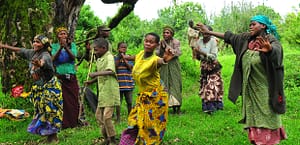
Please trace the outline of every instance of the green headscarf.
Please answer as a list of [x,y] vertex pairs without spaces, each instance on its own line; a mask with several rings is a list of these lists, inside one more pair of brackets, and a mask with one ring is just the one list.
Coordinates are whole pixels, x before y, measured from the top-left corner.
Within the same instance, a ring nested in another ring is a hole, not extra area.
[[269,34],[273,34],[278,40],[280,39],[276,29],[276,27],[268,17],[263,15],[257,15],[253,17],[252,16],[251,21],[255,21],[260,23],[266,25],[266,33]]
[[166,26],[162,28],[164,29],[162,30],[167,30],[171,32],[172,36],[174,36],[174,29],[170,26]]

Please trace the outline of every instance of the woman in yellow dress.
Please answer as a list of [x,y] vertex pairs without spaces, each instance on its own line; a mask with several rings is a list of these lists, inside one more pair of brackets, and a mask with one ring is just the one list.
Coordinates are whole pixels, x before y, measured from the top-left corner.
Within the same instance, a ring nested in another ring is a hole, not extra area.
[[159,68],[173,58],[175,52],[169,49],[165,53],[163,57],[161,58],[155,55],[154,51],[159,44],[160,38],[156,33],[149,33],[145,35],[144,42],[144,50],[140,51],[134,58],[135,62],[132,73],[135,82],[139,89],[138,96],[136,100],[136,104],[132,110],[128,118],[128,127],[123,133],[120,141],[120,145],[139,144],[159,144],[161,143],[166,130],[167,121],[168,115],[168,95],[164,88],[163,83],[162,85],[159,72]]

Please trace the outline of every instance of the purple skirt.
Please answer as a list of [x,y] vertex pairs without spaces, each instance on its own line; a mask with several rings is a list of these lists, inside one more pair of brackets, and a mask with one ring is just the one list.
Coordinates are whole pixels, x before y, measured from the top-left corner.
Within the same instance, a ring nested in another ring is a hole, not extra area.
[[55,126],[50,124],[50,122],[43,122],[40,120],[38,114],[32,121],[29,125],[27,129],[28,132],[30,133],[44,136],[53,134],[57,133],[60,129],[56,127]]

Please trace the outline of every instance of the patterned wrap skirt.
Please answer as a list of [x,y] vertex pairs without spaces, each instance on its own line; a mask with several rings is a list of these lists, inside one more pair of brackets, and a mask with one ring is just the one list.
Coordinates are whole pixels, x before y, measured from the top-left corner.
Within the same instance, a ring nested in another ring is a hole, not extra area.
[[33,134],[43,135],[50,135],[56,133],[60,130],[62,125],[63,109],[63,102],[61,86],[57,78],[53,76],[53,78],[43,85],[42,86],[36,85],[32,86],[30,97],[30,99],[34,106],[35,110],[33,117],[34,117],[32,121],[29,125],[27,129],[27,131]]
[[[150,91],[147,91],[140,93],[136,101],[136,104],[129,115],[128,120],[128,125],[129,125],[128,129],[123,132],[120,142],[120,145],[128,145],[129,142],[133,143],[133,142],[129,140],[134,140],[134,143],[139,145],[150,144],[156,145],[161,143],[166,130],[167,121],[168,115],[168,93],[164,90],[162,86],[158,86],[160,87],[154,89]],[[128,137],[129,134],[126,135],[126,133],[131,133],[130,136],[132,137]],[[134,128],[137,128],[137,131],[134,131]],[[137,134],[131,134],[135,132]]]
[[224,94],[223,85],[223,81],[221,75],[221,66],[219,62],[215,61],[214,62],[202,61],[201,64],[200,86],[199,96],[200,95],[201,97],[205,102],[210,101],[222,101],[223,96]]
[[223,97],[224,93],[223,86],[223,81],[221,75],[221,68],[222,68],[221,64],[217,61],[209,62],[211,61],[202,61],[201,63],[201,67],[200,84],[199,95],[202,99],[202,103],[203,111],[209,110],[222,109],[223,109]]

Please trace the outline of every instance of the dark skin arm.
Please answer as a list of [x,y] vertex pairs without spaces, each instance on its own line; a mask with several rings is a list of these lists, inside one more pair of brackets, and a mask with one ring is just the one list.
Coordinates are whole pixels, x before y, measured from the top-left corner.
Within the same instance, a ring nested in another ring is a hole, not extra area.
[[90,77],[93,79],[84,82],[85,85],[89,85],[96,82],[97,81],[97,77],[100,76],[110,75],[114,75],[115,73],[113,71],[109,70],[104,70],[106,71],[94,72],[89,74],[89,78]]
[[61,52],[63,48],[64,49],[65,49],[69,56],[70,56],[71,60],[75,60],[75,57],[70,49],[70,43],[66,42],[69,40],[65,39],[60,39],[59,42],[60,40],[59,44],[60,42],[60,48],[54,56],[53,55],[53,60],[56,60]]
[[124,59],[131,61],[135,61],[135,56],[130,56],[126,55],[125,57],[124,55]]
[[7,45],[5,44],[0,43],[0,49],[5,48],[6,48],[12,51],[16,52],[20,52],[21,48]]
[[205,34],[205,33],[208,34],[215,36],[219,38],[224,39],[225,35],[224,37],[224,33],[211,31],[209,30],[208,29],[204,24],[200,23],[199,22],[196,26],[200,31],[201,32]]
[[124,53],[120,53],[119,55],[120,59],[118,61],[117,60],[115,65],[118,66],[121,60],[122,61],[125,63],[125,64],[128,70],[132,71],[133,66],[130,64],[129,63],[127,59],[125,59],[126,55]]
[[177,50],[173,49],[167,48],[164,53],[162,58],[159,58],[158,63],[158,67],[160,67],[166,63],[167,63],[175,57],[176,51]]
[[207,54],[199,49],[200,48],[194,49],[192,50],[196,52],[196,55],[203,55],[205,58],[207,55]]
[[258,48],[254,48],[255,51],[258,51],[266,53],[272,50],[272,48],[270,43],[266,38],[265,40],[262,36],[258,36],[256,39],[257,44],[258,43],[260,47]]

